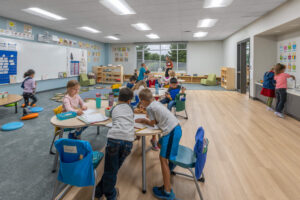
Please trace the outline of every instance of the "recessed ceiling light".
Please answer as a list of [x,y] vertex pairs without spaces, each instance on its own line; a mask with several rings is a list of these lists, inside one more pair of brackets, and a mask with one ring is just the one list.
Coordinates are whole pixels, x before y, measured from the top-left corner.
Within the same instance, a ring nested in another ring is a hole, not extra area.
[[25,12],[35,15],[51,20],[56,21],[65,20],[67,19],[63,17],[47,11],[36,7],[29,7],[31,8],[23,9],[24,13]]
[[203,37],[207,36],[208,32],[197,32],[193,34],[193,37],[200,38],[198,37]]
[[114,40],[120,40],[120,39],[114,36],[106,36],[107,39]]
[[233,1],[234,0],[205,0],[204,7],[205,8],[209,8],[222,7],[226,7],[230,5]]
[[87,26],[81,26],[83,27],[78,27],[78,29],[88,32],[93,33],[98,33],[102,32],[98,30]]
[[151,39],[159,39],[160,37],[156,34],[155,34],[152,33],[147,35],[145,36]]
[[135,24],[131,24],[131,26],[138,30],[143,31],[147,31],[152,29],[146,24],[144,23],[137,23]]
[[217,23],[218,19],[212,19],[206,18],[208,19],[203,19],[198,21],[198,23],[197,27],[201,28],[205,28],[212,27]]
[[118,15],[123,15],[136,14],[134,10],[129,6],[125,0],[100,0],[99,2],[109,9],[114,13]]

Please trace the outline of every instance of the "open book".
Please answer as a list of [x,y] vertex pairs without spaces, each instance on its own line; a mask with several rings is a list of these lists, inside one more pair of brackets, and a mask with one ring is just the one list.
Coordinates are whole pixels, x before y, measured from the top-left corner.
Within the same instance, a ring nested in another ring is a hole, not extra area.
[[84,114],[80,116],[76,117],[80,120],[87,124],[95,123],[103,121],[106,121],[108,118],[95,110],[89,109],[85,111],[83,111]]

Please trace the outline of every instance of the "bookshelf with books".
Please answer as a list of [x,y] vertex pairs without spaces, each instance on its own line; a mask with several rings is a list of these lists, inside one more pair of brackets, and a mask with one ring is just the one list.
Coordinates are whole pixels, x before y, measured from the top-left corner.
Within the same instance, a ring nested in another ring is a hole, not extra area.
[[108,83],[110,84],[121,83],[122,85],[123,81],[123,66],[102,66],[100,67],[93,67],[93,71],[96,75],[97,83]]

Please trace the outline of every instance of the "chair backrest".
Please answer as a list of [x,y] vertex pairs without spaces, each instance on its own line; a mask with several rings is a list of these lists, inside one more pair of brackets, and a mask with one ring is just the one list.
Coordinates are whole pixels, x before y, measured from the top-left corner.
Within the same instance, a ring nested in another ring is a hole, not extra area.
[[60,166],[58,176],[58,180],[64,183],[79,187],[90,186],[94,185],[94,181],[95,181],[93,165],[92,160],[92,156],[93,152],[90,144],[86,141],[67,139],[62,138],[55,142],[55,146],[59,154],[60,160]]
[[80,80],[83,81],[87,81],[88,79],[88,78],[87,74],[80,74]]
[[215,81],[216,79],[216,74],[209,74],[207,78],[207,80],[211,81]]
[[185,110],[185,106],[186,94],[182,93],[178,93],[180,94],[177,94],[175,98],[176,106],[176,112],[179,112]]
[[205,165],[207,153],[208,144],[208,140],[204,137],[204,131],[203,127],[199,127],[201,128],[198,128],[195,138],[196,142],[194,147],[194,151],[196,155],[197,161],[196,160],[195,172],[197,179],[199,179],[202,173],[203,169]]

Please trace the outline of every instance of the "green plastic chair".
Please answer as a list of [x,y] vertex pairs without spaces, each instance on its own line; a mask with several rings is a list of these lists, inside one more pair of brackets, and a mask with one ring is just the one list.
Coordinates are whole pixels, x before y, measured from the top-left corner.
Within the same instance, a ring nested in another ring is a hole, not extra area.
[[80,74],[80,85],[83,86],[88,86],[95,85],[96,84],[95,79],[88,79],[88,78],[87,74]]
[[202,85],[213,86],[217,85],[216,76],[216,74],[209,74],[207,78],[208,79],[201,79],[201,83]]
[[[175,116],[179,116],[184,118],[187,119],[188,119],[188,115],[187,113],[185,104],[186,100],[186,94],[184,93],[180,93],[176,95],[175,100],[176,103],[175,108]],[[182,112],[180,111],[185,111],[185,116],[177,115],[177,112]]]

